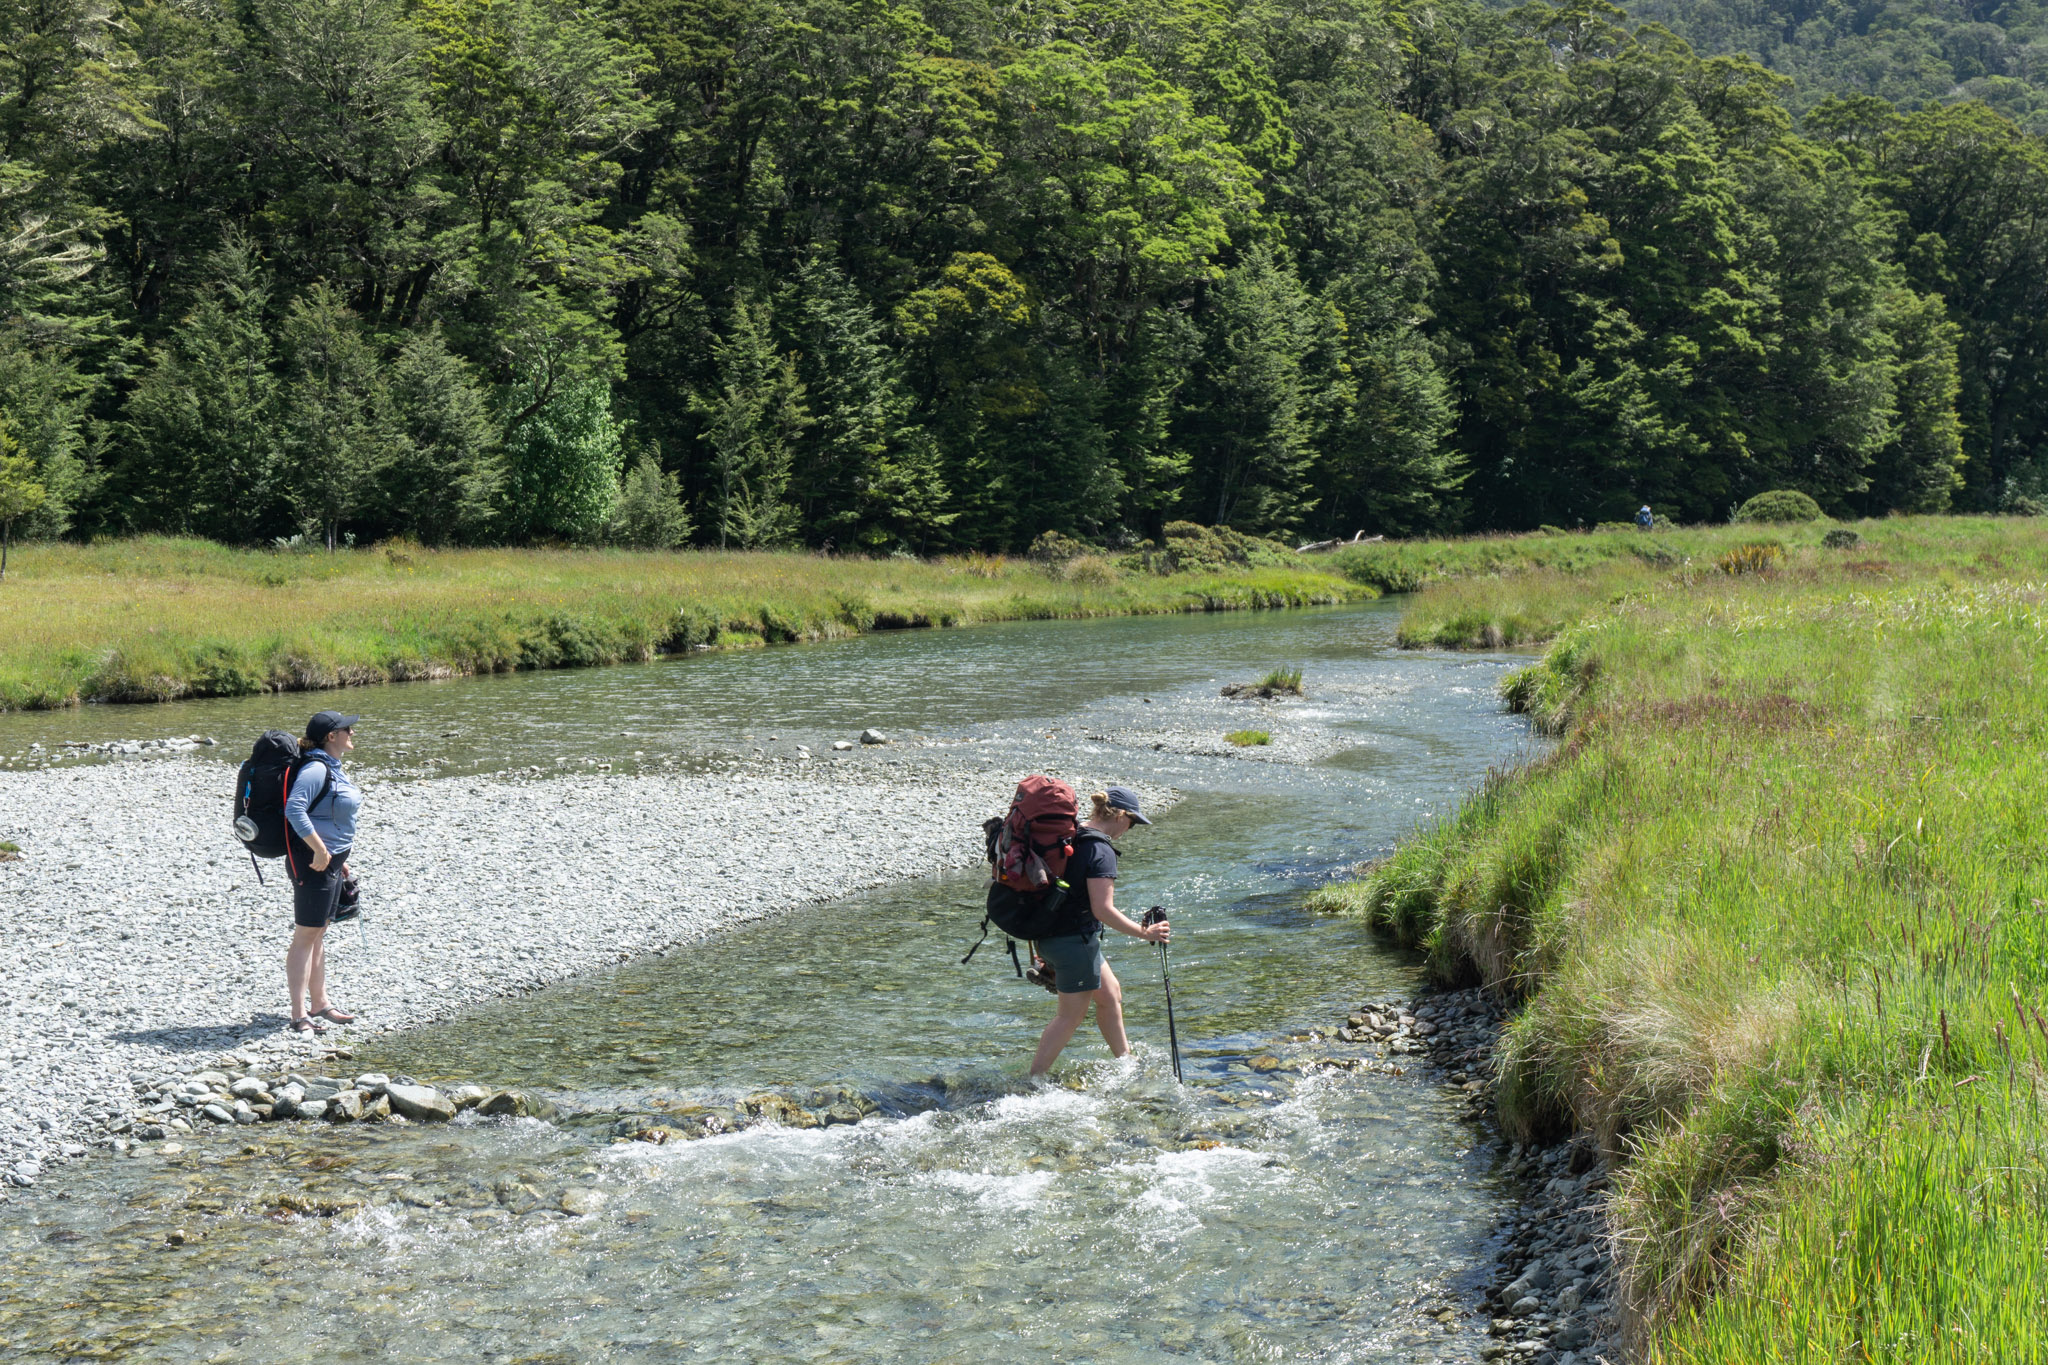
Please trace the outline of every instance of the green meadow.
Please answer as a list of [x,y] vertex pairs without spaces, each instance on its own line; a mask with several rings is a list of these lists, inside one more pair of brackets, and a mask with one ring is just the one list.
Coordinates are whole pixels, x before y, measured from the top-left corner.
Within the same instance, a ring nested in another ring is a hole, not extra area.
[[1090,554],[1052,565],[980,554],[940,560],[829,558],[800,553],[510,549],[429,550],[408,544],[338,552],[285,553],[238,549],[192,539],[145,538],[85,544],[43,543],[19,548],[0,587],[0,709],[49,708],[90,700],[133,702],[321,688],[429,677],[628,662],[693,648],[752,646],[846,636],[879,629],[955,626],[987,621],[1306,606],[1375,596],[1370,586],[1305,565],[1247,564],[1158,574]]
[[[1854,524],[1859,543],[1835,549],[1821,539],[1830,526],[1720,528],[1664,536],[1671,563],[1584,537],[1516,537],[1532,551],[1518,564],[1494,540],[1412,559],[1442,566],[1409,608],[1403,634],[1414,643],[1480,644],[1551,639],[1546,655],[1507,680],[1505,698],[1560,741],[1548,758],[1494,780],[1354,881],[1317,894],[1318,909],[1362,915],[1426,952],[1439,978],[1484,981],[1523,1002],[1504,1045],[1500,1116],[1517,1136],[1591,1128],[1621,1161],[1612,1213],[1632,1327],[1651,1362],[2048,1361],[2048,747],[2048,702],[2037,675],[2048,636],[2048,522],[2029,519],[1902,518]],[[1561,558],[1552,539],[1589,541]]]

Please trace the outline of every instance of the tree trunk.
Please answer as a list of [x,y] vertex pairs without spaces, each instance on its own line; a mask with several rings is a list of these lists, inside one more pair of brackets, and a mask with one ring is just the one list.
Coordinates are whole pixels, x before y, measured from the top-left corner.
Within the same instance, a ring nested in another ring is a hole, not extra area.
[[0,524],[0,581],[4,581],[8,552],[11,542],[11,520]]

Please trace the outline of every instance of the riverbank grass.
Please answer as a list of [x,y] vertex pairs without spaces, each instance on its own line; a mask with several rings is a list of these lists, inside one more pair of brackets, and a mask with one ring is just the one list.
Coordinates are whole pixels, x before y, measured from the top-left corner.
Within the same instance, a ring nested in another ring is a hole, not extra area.
[[2032,518],[1910,517],[1840,524],[1710,526],[1646,533],[1630,531],[1517,535],[1386,543],[1341,550],[1324,560],[1333,570],[1386,592],[1417,593],[1400,624],[1396,641],[1405,647],[1496,648],[1542,644],[1574,620],[1670,582],[1691,582],[1710,574],[1778,573],[1843,575],[1873,586],[1928,573],[2004,574],[2025,562]]
[[1627,1299],[1650,1361],[2048,1361],[2048,859],[2048,698],[2035,682],[2048,625],[2048,528],[2031,521],[1912,519],[1859,526],[1866,544],[1843,551],[1784,538],[1785,562],[1761,572],[1665,572],[1610,603],[1611,584],[1532,596],[1563,625],[1546,658],[1513,678],[1507,692],[1564,743],[1525,771],[1499,775],[1450,818],[1423,830],[1361,879],[1317,894],[1318,908],[1362,914],[1427,951],[1440,978],[1484,981],[1526,1002],[1503,1043],[1502,1120],[1523,1136],[1586,1126],[1622,1158],[1613,1211]]
[[1267,566],[1165,574],[1127,571],[1106,561],[1084,576],[987,555],[936,561],[836,559],[790,553],[467,550],[432,551],[409,545],[335,552],[279,553],[233,549],[202,541],[152,538],[89,545],[40,544],[18,555],[0,594],[0,709],[47,708],[85,700],[146,701],[641,660],[666,652],[831,638],[882,629],[965,625],[973,622],[1304,606],[1359,600],[1374,590],[1312,567]]

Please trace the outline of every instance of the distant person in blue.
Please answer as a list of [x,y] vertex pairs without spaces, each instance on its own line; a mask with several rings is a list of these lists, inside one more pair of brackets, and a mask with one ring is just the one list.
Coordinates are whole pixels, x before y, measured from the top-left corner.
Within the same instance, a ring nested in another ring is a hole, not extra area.
[[1648,505],[1642,505],[1635,517],[1635,522],[1639,529],[1646,532],[1653,529],[1654,517],[1652,510]]
[[1097,1024],[1113,1056],[1121,1058],[1130,1050],[1121,1013],[1121,986],[1099,947],[1104,925],[1148,943],[1167,943],[1171,931],[1164,919],[1144,927],[1115,909],[1113,899],[1119,856],[1110,841],[1149,821],[1141,814],[1137,795],[1124,786],[1113,786],[1092,796],[1093,813],[1082,825],[1064,874],[1073,911],[1071,932],[1036,941],[1035,952],[1052,975],[1058,1001],[1055,1018],[1044,1028],[1030,1069],[1034,1077],[1046,1074],[1086,1017],[1091,1004],[1095,1007]]
[[356,1017],[334,1007],[327,997],[324,963],[324,933],[335,917],[349,874],[348,859],[353,847],[362,795],[340,766],[340,758],[353,749],[353,728],[360,717],[324,710],[310,718],[301,748],[303,758],[285,803],[287,863],[294,886],[294,932],[286,961],[292,1031],[300,1033],[324,1033],[325,1021],[340,1024],[352,1023]]

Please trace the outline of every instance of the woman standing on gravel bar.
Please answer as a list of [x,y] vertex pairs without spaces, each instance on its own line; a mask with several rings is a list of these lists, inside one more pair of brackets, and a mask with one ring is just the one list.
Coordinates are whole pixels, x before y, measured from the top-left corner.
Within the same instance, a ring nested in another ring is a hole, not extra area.
[[287,862],[294,886],[294,935],[285,961],[294,1033],[324,1033],[324,1020],[347,1025],[356,1017],[334,1008],[327,998],[324,962],[324,933],[335,915],[348,872],[347,859],[353,844],[362,794],[341,769],[339,758],[353,749],[353,727],[360,717],[325,710],[310,717],[301,749],[303,757],[285,804]]
[[1046,1075],[1094,1004],[1097,1024],[1113,1056],[1122,1058],[1129,1050],[1122,1017],[1120,984],[1102,955],[1100,942],[1103,925],[1148,943],[1166,943],[1171,929],[1163,919],[1144,928],[1118,911],[1112,903],[1119,856],[1110,841],[1149,821],[1141,813],[1137,796],[1127,787],[1113,786],[1092,796],[1093,813],[1083,824],[1066,867],[1067,895],[1081,898],[1077,920],[1086,925],[1069,934],[1037,941],[1034,949],[1052,975],[1058,998],[1056,1014],[1041,1035],[1031,1067],[1033,1077]]

